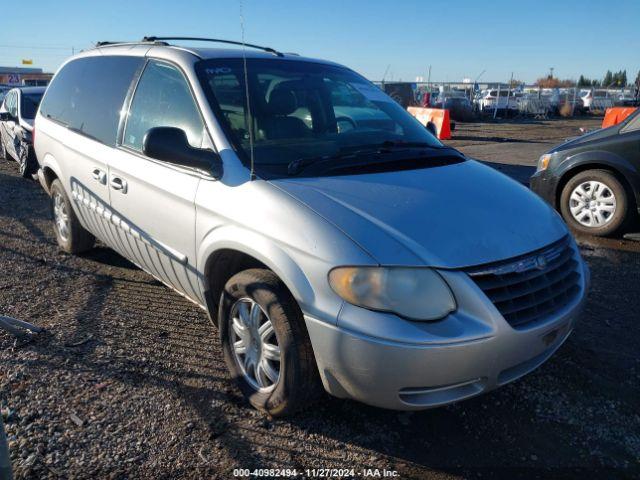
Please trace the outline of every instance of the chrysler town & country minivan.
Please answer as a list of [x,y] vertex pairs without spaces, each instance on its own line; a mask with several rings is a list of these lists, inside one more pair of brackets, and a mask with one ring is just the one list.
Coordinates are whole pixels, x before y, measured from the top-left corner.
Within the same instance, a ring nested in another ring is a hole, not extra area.
[[88,250],[98,239],[207,311],[217,327],[228,369],[252,405],[272,415],[283,415],[311,403],[323,388],[333,395],[391,409],[423,409],[462,400],[505,384],[535,369],[554,353],[572,331],[586,294],[590,275],[563,221],[547,204],[518,183],[442,144],[380,89],[355,72],[341,65],[257,47],[215,49],[170,45],[164,37],[127,44],[101,44],[68,60],[58,71],[44,97],[36,119],[35,148],[40,165],[39,178],[51,197],[56,237],[61,249],[72,254]]

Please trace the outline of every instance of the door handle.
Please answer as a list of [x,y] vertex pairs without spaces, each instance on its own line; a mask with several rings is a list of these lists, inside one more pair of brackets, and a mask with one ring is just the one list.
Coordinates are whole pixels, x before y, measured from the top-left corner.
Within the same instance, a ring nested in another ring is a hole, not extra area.
[[104,185],[106,185],[107,176],[105,172],[99,168],[95,168],[92,172],[92,177],[100,183]]
[[127,184],[126,180],[116,176],[112,176],[110,182],[111,188],[115,190],[121,191],[124,194],[128,193],[127,192]]

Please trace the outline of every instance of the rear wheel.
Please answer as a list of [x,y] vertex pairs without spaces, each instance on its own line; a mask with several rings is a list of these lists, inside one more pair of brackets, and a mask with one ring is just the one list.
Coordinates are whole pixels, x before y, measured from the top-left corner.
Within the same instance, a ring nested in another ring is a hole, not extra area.
[[317,398],[320,392],[320,382],[310,342],[301,312],[295,300],[285,286],[273,272],[263,269],[250,269],[236,274],[226,284],[220,303],[218,320],[222,346],[226,363],[239,388],[252,406],[273,416],[284,416],[309,405]]
[[57,242],[61,249],[68,253],[74,254],[83,252],[92,248],[95,242],[95,237],[81,225],[64,190],[60,181],[56,178],[52,183],[50,189],[51,193],[52,209],[54,221],[54,229]]
[[629,217],[629,197],[623,185],[613,174],[605,170],[588,170],[579,173],[569,180],[562,191],[560,203],[562,216],[569,225],[576,230],[593,235],[600,236],[610,235],[620,230]]

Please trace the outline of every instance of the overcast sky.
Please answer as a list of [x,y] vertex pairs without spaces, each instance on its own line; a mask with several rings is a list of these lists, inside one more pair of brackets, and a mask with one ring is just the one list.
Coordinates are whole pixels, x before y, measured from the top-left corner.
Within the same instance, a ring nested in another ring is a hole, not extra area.
[[[640,0],[592,1],[569,0],[516,2],[512,1],[346,0],[243,0],[246,34],[246,41],[271,46],[279,50],[332,60],[349,66],[373,80],[381,79],[388,66],[387,79],[414,81],[418,75],[426,78],[428,66],[432,66],[432,81],[459,81],[466,77],[475,78],[485,70],[480,80],[505,81],[511,76],[529,83],[546,74],[552,66],[557,77],[576,79],[580,74],[601,79],[607,69],[615,70],[626,69],[631,82],[640,68]],[[0,66],[19,66],[23,58],[32,60],[36,66],[52,72],[74,50],[87,48],[97,40],[134,40],[146,35],[204,36],[240,40],[240,0],[111,0],[105,1],[31,0],[19,3],[16,10],[3,8],[0,32]]]

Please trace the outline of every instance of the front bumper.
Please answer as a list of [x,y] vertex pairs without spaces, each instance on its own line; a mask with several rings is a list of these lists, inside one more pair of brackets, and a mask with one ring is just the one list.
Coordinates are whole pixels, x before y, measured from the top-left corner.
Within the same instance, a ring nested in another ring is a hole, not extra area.
[[[589,280],[588,268],[583,264],[581,293],[574,302],[551,318],[523,329],[515,329],[509,325],[473,281],[464,272],[444,272],[446,279],[456,294],[459,306],[456,312],[440,322],[408,322],[388,314],[373,312],[345,304],[339,317],[337,326],[306,315],[305,319],[324,386],[329,393],[340,398],[351,398],[373,406],[398,410],[417,410],[448,404],[486,392],[510,382],[532,371],[543,363],[555,352],[571,333],[585,301]],[[371,336],[354,330],[353,326],[360,324],[361,320],[369,321],[381,335]]]
[[558,178],[552,174],[551,175],[549,169],[538,171],[530,178],[530,186],[531,190],[538,194],[538,195],[555,209],[556,207],[556,193],[558,181]]

